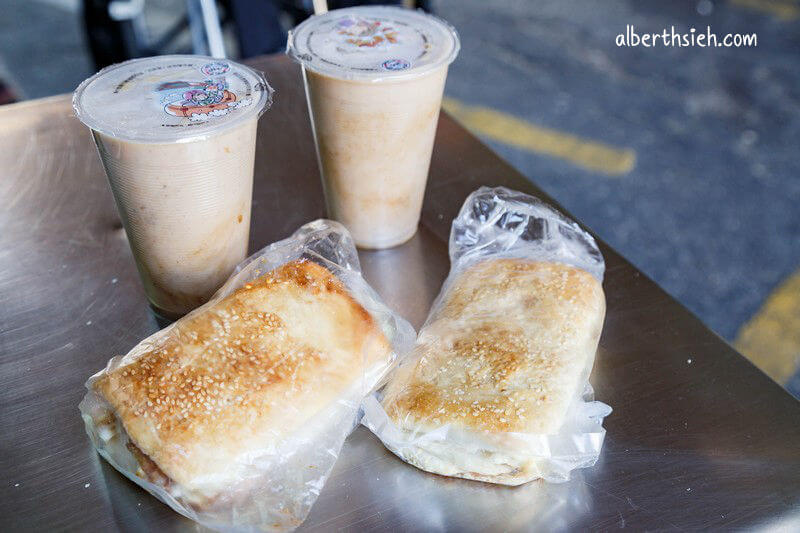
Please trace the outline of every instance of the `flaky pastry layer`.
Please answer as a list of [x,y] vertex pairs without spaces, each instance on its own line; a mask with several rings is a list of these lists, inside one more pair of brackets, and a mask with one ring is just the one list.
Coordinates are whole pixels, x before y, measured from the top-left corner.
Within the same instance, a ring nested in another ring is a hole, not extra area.
[[[409,363],[400,369],[387,386],[382,404],[390,420],[410,439],[447,425],[467,438],[466,442],[443,446],[427,441],[405,451],[408,460],[420,468],[438,473],[508,484],[517,484],[536,477],[536,468],[512,439],[502,440],[502,434],[556,434],[561,427],[571,403],[577,397],[591,370],[605,315],[605,301],[601,284],[587,272],[565,264],[514,259],[495,259],[475,264],[459,275],[447,289],[439,308],[420,334]],[[500,444],[487,449],[469,445],[469,434],[497,436]]]
[[303,429],[306,423],[364,381],[365,375],[389,364],[392,356],[388,341],[369,313],[350,295],[341,281],[325,268],[310,261],[298,259],[261,276],[216,303],[180,319],[169,333],[140,348],[138,355],[101,375],[93,384],[93,390],[108,407],[113,418],[106,417],[105,431],[124,430],[125,435],[119,437],[139,463],[142,474],[152,481],[170,488],[191,504],[201,506],[214,502],[218,497],[254,475],[258,462],[275,451],[284,439]]

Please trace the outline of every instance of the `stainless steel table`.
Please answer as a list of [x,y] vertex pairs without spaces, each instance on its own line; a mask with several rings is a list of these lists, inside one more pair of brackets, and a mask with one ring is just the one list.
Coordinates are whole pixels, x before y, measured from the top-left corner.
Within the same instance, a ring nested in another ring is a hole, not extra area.
[[[399,461],[362,427],[348,439],[341,457],[303,529],[320,531],[521,530],[768,528],[800,531],[800,405],[607,245],[601,245],[608,267],[605,284],[609,310],[592,380],[599,398],[615,408],[606,422],[608,436],[599,464],[559,486],[536,482],[514,489],[428,475]],[[92,451],[77,410],[85,379],[115,354],[123,353],[158,327],[147,307],[124,234],[89,134],[72,115],[68,97],[57,97],[0,108],[0,530],[180,530],[197,528],[115,472]],[[547,198],[543,193],[445,115],[440,122],[421,228],[414,240],[397,249],[360,255],[368,279],[391,305],[419,327],[448,269],[446,242],[451,221],[467,194],[482,184],[502,184]],[[255,60],[277,90],[275,107],[260,120],[251,251],[285,236],[305,222],[323,215],[322,197],[299,71],[282,56]]]

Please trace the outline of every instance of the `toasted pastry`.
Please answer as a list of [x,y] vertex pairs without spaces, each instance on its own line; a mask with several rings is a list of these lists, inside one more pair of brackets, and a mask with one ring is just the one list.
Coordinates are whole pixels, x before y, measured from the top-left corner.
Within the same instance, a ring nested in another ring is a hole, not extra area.
[[[269,460],[283,439],[299,432],[313,432],[309,422],[348,392],[363,385],[365,375],[376,368],[385,369],[391,360],[391,346],[372,316],[350,296],[342,282],[324,267],[309,261],[297,260],[260,276],[217,302],[182,318],[167,334],[144,342],[118,365],[112,363],[90,386],[106,410],[97,413],[94,421],[103,440],[117,458],[129,462],[140,476],[164,488],[182,503],[200,509],[255,484],[259,461]],[[326,424],[318,416],[314,424]]]
[[[591,370],[605,314],[605,301],[601,284],[587,272],[565,264],[514,259],[483,260],[467,269],[446,286],[439,307],[421,332],[409,362],[400,368],[387,386],[382,404],[388,417],[402,433],[404,442],[415,443],[394,451],[404,459],[424,470],[445,475],[515,485],[540,477],[536,458],[531,456],[524,435],[549,435],[559,432],[571,403],[579,394]],[[446,426],[447,440],[415,438]]]

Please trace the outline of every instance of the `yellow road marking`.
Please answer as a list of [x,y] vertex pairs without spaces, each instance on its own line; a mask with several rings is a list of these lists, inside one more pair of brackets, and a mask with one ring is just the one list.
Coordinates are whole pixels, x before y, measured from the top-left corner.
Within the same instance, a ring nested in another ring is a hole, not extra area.
[[735,347],[762,370],[779,383],[785,383],[796,371],[800,365],[800,270],[798,270],[770,294],[761,308],[748,323],[742,326],[735,341]]
[[786,21],[797,19],[800,14],[800,8],[797,4],[783,0],[731,0],[731,4],[741,7],[766,13]]
[[466,105],[454,99],[445,98],[442,105],[445,110],[475,134],[488,137],[501,142],[527,150],[559,158],[588,169],[611,175],[620,175],[630,172],[635,165],[636,155],[633,150],[616,148],[606,144],[585,139],[549,128],[534,125],[507,114],[483,107]]

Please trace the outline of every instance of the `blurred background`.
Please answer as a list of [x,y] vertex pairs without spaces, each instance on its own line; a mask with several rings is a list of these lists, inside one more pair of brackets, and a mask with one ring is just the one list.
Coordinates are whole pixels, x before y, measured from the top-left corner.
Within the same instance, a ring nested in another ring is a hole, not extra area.
[[[461,35],[463,48],[448,77],[445,108],[704,321],[772,377],[800,398],[800,51],[800,0],[683,0],[666,2],[566,0],[432,0],[396,2],[432,11],[452,23]],[[6,103],[70,92],[97,68],[130,57],[165,53],[224,52],[233,59],[283,51],[286,30],[312,12],[311,0],[0,0],[0,102]],[[757,48],[618,48],[614,40],[630,23],[639,33],[711,27],[715,33],[757,34]],[[332,7],[366,2],[331,1]]]

